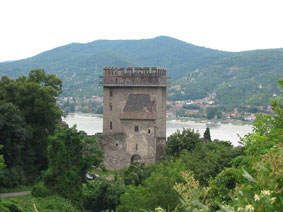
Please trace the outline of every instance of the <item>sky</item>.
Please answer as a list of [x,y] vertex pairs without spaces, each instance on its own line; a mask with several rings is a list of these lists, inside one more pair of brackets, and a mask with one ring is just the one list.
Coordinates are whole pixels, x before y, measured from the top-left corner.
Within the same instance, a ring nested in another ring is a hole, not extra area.
[[85,43],[100,39],[114,40],[119,39],[145,39],[163,35],[169,36],[195,45],[226,51],[239,51],[283,47],[283,0],[164,0],[44,0],[0,0],[0,61],[16,60],[33,56],[41,52],[74,42]]

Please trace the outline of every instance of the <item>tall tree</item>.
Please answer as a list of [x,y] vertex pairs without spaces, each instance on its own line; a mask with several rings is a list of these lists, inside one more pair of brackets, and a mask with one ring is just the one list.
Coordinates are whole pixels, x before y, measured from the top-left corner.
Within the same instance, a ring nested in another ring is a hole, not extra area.
[[0,144],[4,147],[0,150],[0,154],[3,154],[4,159],[7,166],[4,173],[4,179],[0,182],[7,187],[16,186],[21,183],[25,183],[27,179],[25,178],[34,171],[33,167],[34,159],[34,155],[32,150],[31,152],[31,145],[30,141],[31,137],[31,129],[27,126],[21,113],[13,104],[0,101]]
[[[48,162],[49,160],[48,169],[44,176],[44,181],[46,186],[52,191],[66,198],[71,200],[77,207],[82,207],[82,182],[84,181],[87,170],[90,166],[94,164],[99,167],[99,165],[97,158],[102,156],[101,150],[97,149],[94,152],[94,148],[98,145],[91,146],[91,150],[84,154],[84,145],[86,139],[87,141],[87,145],[91,144],[89,139],[84,137],[82,133],[77,131],[75,127],[69,129],[62,127],[58,127],[56,130],[55,135],[49,137],[48,154]],[[97,143],[94,139],[92,143]]]
[[[47,137],[54,132],[56,126],[61,119],[62,112],[56,104],[56,98],[62,91],[62,81],[52,74],[46,74],[44,70],[32,70],[27,77],[23,76],[16,79],[11,79],[6,76],[3,76],[0,81],[0,101],[14,105],[15,115],[21,116],[20,124],[24,122],[24,125],[31,129],[31,135],[28,140],[23,140],[24,136],[18,136],[22,137],[16,141],[22,144],[16,147],[24,146],[22,156],[28,158],[31,154],[34,162],[28,161],[35,169],[33,169],[33,175],[39,174],[40,171],[47,168]],[[10,134],[12,133],[6,135],[6,140],[11,138],[17,134]],[[14,128],[18,134],[22,131],[16,129],[22,129],[20,128]],[[6,159],[7,166],[9,167],[10,160]],[[3,127],[8,125],[3,125],[1,130],[6,131]],[[26,142],[30,143],[26,148]],[[7,148],[4,143],[4,150]],[[15,125],[16,121],[11,122]]]
[[211,141],[210,129],[207,127],[205,131],[203,136],[207,141]]

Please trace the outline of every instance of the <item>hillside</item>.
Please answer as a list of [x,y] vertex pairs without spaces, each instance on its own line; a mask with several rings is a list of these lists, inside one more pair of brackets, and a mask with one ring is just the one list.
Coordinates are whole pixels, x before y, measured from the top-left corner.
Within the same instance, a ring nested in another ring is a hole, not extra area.
[[[164,36],[160,36],[152,39],[134,40],[99,40],[84,44],[74,43],[47,51],[35,56],[22,60],[0,63],[0,76],[5,74],[11,77],[17,77],[27,73],[32,69],[44,68],[48,73],[54,73],[64,81],[64,90],[63,95],[68,96],[78,96],[82,97],[97,94],[101,94],[101,89],[97,85],[104,66],[160,66],[167,67],[169,76],[171,76],[173,84],[177,83],[182,85],[182,89],[179,91],[171,89],[174,94],[173,99],[201,98],[216,90],[220,103],[229,104],[240,104],[244,103],[261,104],[274,94],[279,92],[276,85],[276,77],[282,77],[283,59],[283,49],[252,51],[235,53],[219,51],[197,46],[172,38]],[[263,88],[258,90],[258,86]]]
[[[216,61],[215,63],[204,68],[200,68],[192,72],[188,73],[183,77],[175,82],[182,85],[182,90],[185,91],[185,95],[180,93],[180,91],[172,91],[179,94],[174,96],[175,99],[198,98],[207,96],[207,93],[216,92],[220,105],[265,105],[269,103],[268,99],[273,97],[274,94],[278,95],[280,92],[277,85],[277,79],[283,77],[283,49],[274,49],[272,50],[261,50],[241,52],[237,53],[232,56]],[[185,98],[184,96],[188,94]]]

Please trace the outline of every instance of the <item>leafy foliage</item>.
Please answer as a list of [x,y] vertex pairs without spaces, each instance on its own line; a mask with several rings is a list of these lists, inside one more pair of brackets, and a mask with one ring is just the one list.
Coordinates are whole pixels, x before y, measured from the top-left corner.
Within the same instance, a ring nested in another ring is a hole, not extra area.
[[3,212],[1,211],[6,212],[22,212],[23,210],[17,203],[16,201],[12,200],[7,201],[3,201],[3,203],[0,199],[0,211]]
[[82,207],[82,182],[84,181],[88,168],[94,164],[98,166],[101,160],[96,160],[96,156],[95,153],[98,153],[98,157],[101,157],[101,154],[99,150],[95,150],[96,146],[92,147],[91,151],[83,155],[83,145],[84,135],[77,131],[75,127],[69,129],[62,127],[57,127],[55,135],[49,137],[48,156],[49,164],[48,169],[44,175],[44,180],[45,184],[51,191],[64,197],[70,200],[79,207]]
[[131,185],[131,184],[136,186],[141,185],[143,184],[144,180],[150,176],[152,169],[151,171],[151,167],[146,167],[144,163],[134,162],[124,171],[123,176],[124,181],[125,185]]
[[31,194],[35,197],[46,197],[50,195],[51,195],[51,191],[47,188],[43,182],[41,182],[39,183],[33,187]]
[[[16,80],[3,76],[0,81],[0,105],[2,112],[1,111],[0,124],[1,136],[5,136],[1,140],[1,144],[3,144],[3,151],[7,166],[7,171],[21,172],[28,177],[29,182],[35,179],[40,171],[47,168],[47,137],[54,132],[55,127],[61,119],[62,112],[56,104],[56,98],[62,90],[62,82],[55,75],[49,74],[45,74],[44,70],[32,70],[28,77],[21,76]],[[18,182],[14,180],[6,186],[15,186]],[[22,176],[19,176],[19,178],[26,179]],[[16,173],[8,175],[11,177]]]
[[[8,212],[28,212],[35,211],[34,206],[40,212],[42,211],[47,212],[77,212],[81,211],[73,206],[71,202],[59,196],[55,195],[42,198],[34,197],[31,195],[25,195],[27,196],[22,196],[2,199],[3,204],[6,205],[8,204],[10,208],[13,204],[14,205],[12,211],[11,209],[7,211]],[[0,204],[0,211],[6,212],[6,211],[1,209],[1,202]],[[20,210],[15,210],[15,208],[17,208]]]
[[135,186],[133,185],[128,186],[126,191],[120,198],[121,203],[116,210],[120,212],[133,211],[138,211],[142,209],[153,209],[159,206],[170,210],[175,208],[178,203],[178,195],[174,188],[175,182],[183,182],[183,179],[180,173],[185,170],[184,165],[181,160],[171,161],[173,160],[169,160],[161,164],[157,164],[150,176],[144,181],[144,185]]
[[201,142],[200,135],[199,133],[195,133],[194,130],[188,129],[183,129],[182,133],[180,130],[179,132],[179,130],[170,136],[169,135],[167,145],[165,151],[166,155],[169,155],[177,157],[180,156],[180,155],[183,150],[188,150],[186,151],[192,152],[195,147],[197,143]]
[[[4,155],[0,155],[0,178],[1,180],[2,176],[5,166],[5,162],[3,156]],[[0,151],[3,147],[2,144],[1,146],[0,144]]]
[[205,140],[206,139],[207,141],[211,141],[210,129],[207,127],[205,131],[203,136]]
[[237,211],[245,211],[249,208],[255,211],[282,211],[283,209],[282,203],[283,199],[282,191],[283,183],[282,177],[283,173],[283,148],[281,142],[279,144],[273,147],[270,152],[262,157],[261,161],[253,164],[253,170],[255,170],[252,177],[249,173],[243,175],[247,180],[247,182],[240,185],[237,189],[235,198],[233,204]]
[[85,200],[84,203],[84,207],[89,210],[96,211],[100,211],[111,210],[115,211],[116,207],[120,204],[120,197],[125,191],[125,186],[122,181],[117,179],[113,180],[108,180],[104,179],[97,181],[93,183],[89,182],[85,188],[84,195]]
[[195,149],[191,152],[185,152],[181,155],[181,159],[183,160],[186,165],[187,169],[191,170],[194,174],[196,179],[202,184],[200,185],[207,186],[210,179],[215,177],[219,173],[226,167],[231,167],[231,160],[242,154],[242,149],[239,147],[234,148],[231,143],[220,141],[215,140],[215,141],[207,143],[200,143],[196,145]]
[[207,202],[207,196],[210,189],[209,187],[201,187],[198,181],[194,179],[194,177],[193,173],[189,172],[183,172],[182,175],[185,181],[185,183],[180,183],[175,185],[174,188],[178,193],[180,196],[181,204],[174,210],[195,211],[207,211],[208,209],[209,208],[205,205],[209,202]]
[[209,186],[210,188],[208,196],[208,199],[210,207],[211,208],[216,210],[220,208],[218,204],[220,203],[231,204],[232,202],[233,194],[238,183],[239,184],[244,183],[245,181],[242,175],[242,171],[236,168],[232,167],[230,168],[226,168],[222,171],[213,179],[209,182]]
[[[274,113],[273,115],[264,115],[262,114],[257,116],[257,120],[254,124],[254,132],[246,136],[242,141],[246,144],[245,151],[248,156],[244,158],[242,162],[243,167],[250,171],[251,166],[255,161],[259,161],[261,156],[268,153],[271,148],[278,143],[283,140],[283,105],[279,103],[282,99],[282,96],[277,96],[279,97],[271,101],[271,102]],[[282,80],[278,80],[279,82],[279,86],[283,88],[283,84]]]
[[0,142],[3,147],[0,151],[2,155],[3,154],[7,167],[3,173],[3,178],[0,184],[3,187],[11,187],[26,183],[26,179],[25,175],[31,175],[30,171],[33,170],[29,163],[33,163],[33,154],[28,151],[31,145],[29,141],[31,132],[30,128],[26,126],[24,119],[21,113],[13,104],[0,101]]

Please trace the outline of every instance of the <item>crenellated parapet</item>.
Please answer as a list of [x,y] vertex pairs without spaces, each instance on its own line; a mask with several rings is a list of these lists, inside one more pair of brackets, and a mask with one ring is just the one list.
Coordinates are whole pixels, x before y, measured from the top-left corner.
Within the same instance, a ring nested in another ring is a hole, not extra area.
[[100,85],[105,86],[123,87],[124,86],[136,86],[134,87],[143,86],[166,87],[167,85],[167,69],[162,67],[134,67],[136,68],[130,67],[125,68],[123,67],[105,67],[104,69],[103,82],[100,83]]

